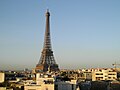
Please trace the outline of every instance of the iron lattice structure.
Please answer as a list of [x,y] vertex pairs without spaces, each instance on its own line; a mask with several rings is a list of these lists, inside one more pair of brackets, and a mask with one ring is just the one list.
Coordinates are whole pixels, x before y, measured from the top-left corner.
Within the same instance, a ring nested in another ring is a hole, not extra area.
[[58,66],[55,61],[52,49],[51,45],[50,32],[50,22],[49,17],[50,19],[50,14],[48,10],[47,9],[46,16],[46,27],[44,40],[44,44],[41,56],[39,62],[36,66],[36,70],[39,70],[44,72],[48,71],[48,69],[52,71],[58,71],[59,70]]

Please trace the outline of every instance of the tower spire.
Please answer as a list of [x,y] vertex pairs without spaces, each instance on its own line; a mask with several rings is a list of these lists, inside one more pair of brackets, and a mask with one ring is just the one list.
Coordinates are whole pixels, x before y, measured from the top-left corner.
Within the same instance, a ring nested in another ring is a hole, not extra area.
[[50,31],[50,22],[49,18],[50,20],[50,15],[49,10],[47,10],[46,15],[46,22],[45,33],[44,40],[44,44],[41,56],[39,62],[36,66],[36,70],[39,70],[45,72],[49,69],[48,68],[52,71],[58,71],[59,70],[58,66],[55,61],[53,53],[51,46]]
[[44,49],[51,49],[51,45],[50,36],[50,23],[49,19],[50,15],[49,11],[47,9],[46,16],[46,27],[44,40]]
[[49,9],[47,9],[47,12],[49,12]]

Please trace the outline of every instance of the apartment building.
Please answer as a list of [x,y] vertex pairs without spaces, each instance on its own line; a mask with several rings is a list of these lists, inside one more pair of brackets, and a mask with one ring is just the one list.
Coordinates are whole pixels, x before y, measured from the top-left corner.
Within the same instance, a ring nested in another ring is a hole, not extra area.
[[5,74],[2,72],[0,72],[0,83],[3,83],[5,79]]
[[117,72],[115,70],[111,69],[95,69],[93,70],[92,71],[92,81],[103,80],[116,80],[117,78]]

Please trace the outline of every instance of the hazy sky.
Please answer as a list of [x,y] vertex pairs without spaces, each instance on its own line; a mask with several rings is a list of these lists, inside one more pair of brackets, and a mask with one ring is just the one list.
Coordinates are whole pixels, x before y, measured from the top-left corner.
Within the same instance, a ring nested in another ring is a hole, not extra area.
[[60,68],[75,69],[84,68],[113,67],[111,64],[115,62],[120,63],[120,0],[0,0],[0,69],[14,69],[35,68],[35,67],[39,60],[43,46],[44,35],[45,29],[45,15],[46,9],[49,9],[51,15],[50,18],[50,22],[52,47],[54,54],[56,62],[59,64]]

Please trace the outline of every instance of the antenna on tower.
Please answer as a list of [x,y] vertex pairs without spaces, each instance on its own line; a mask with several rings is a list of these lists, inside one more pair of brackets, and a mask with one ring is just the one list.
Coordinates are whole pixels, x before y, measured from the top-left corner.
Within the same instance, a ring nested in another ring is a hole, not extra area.
[[49,9],[47,9],[47,12],[49,12]]
[[117,70],[117,66],[120,66],[120,64],[119,64],[115,62],[115,63],[111,65],[113,65],[115,70]]

